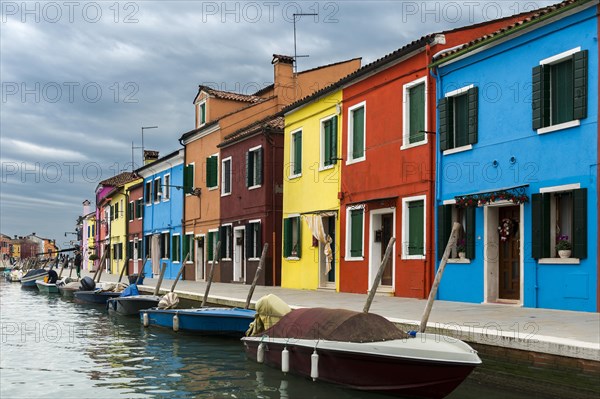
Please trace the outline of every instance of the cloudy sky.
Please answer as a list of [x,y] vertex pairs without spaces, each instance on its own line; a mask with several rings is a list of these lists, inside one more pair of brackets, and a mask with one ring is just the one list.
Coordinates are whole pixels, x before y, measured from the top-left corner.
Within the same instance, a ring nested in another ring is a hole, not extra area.
[[[293,13],[318,13],[297,18],[297,54],[311,56],[298,61],[299,70],[360,56],[364,65],[428,33],[484,21],[549,5],[559,1],[348,1],[248,2],[176,1],[16,2],[2,0],[1,5],[0,42],[0,78],[2,87],[0,109],[0,160],[2,171],[0,187],[0,232],[11,235],[26,235],[34,231],[41,236],[56,239],[59,246],[67,247],[77,218],[82,212],[82,203],[86,198],[94,203],[94,190],[100,181],[124,170],[131,170],[132,146],[141,147],[141,126],[159,126],[144,132],[144,146],[164,154],[179,148],[178,137],[195,126],[193,102],[199,84],[249,94],[272,82],[272,53],[293,55]],[[142,151],[134,149],[134,164],[139,167]]]

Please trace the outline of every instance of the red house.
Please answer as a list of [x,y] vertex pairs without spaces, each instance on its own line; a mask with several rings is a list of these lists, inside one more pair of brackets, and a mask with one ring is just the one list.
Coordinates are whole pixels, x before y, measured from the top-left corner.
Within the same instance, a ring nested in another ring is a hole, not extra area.
[[143,180],[141,182],[129,188],[126,194],[128,199],[127,220],[127,257],[129,258],[128,271],[128,275],[139,273],[141,270],[143,251],[142,252],[143,232],[143,213],[145,206],[143,200]]
[[433,281],[435,267],[434,250],[435,234],[434,212],[435,182],[436,82],[428,68],[434,54],[494,31],[524,17],[520,15],[425,36],[366,66],[336,83],[331,89],[343,89],[342,167],[340,201],[341,250],[340,273],[340,291],[366,294],[375,278],[390,238],[396,238],[393,254],[384,271],[379,291],[401,297],[425,298]]

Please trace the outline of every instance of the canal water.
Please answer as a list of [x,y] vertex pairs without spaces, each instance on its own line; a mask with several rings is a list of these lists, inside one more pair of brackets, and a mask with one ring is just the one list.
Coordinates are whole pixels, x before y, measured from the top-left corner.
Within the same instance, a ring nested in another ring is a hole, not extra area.
[[[202,337],[155,328],[147,329],[142,326],[139,319],[108,315],[103,307],[80,304],[56,294],[41,294],[35,289],[22,289],[20,284],[0,281],[0,320],[2,332],[0,358],[0,399],[31,398],[226,398],[230,399],[255,398],[344,399],[348,398],[383,399],[389,396],[354,391],[289,375],[285,376],[279,371],[246,359],[240,342],[236,339],[225,339]],[[498,362],[487,362],[484,357],[484,365],[447,398],[454,399],[486,398],[523,399],[561,397],[560,391],[555,396],[542,389],[547,383],[515,384],[515,375],[511,375],[511,367],[500,367],[502,373],[498,373]],[[587,397],[574,395],[573,390],[569,389],[570,397]],[[486,364],[494,365],[492,369],[486,371]]]

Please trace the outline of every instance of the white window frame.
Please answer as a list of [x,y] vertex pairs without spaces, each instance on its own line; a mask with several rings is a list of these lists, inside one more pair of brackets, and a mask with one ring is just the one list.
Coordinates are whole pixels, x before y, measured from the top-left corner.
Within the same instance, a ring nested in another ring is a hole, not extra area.
[[[290,132],[290,160],[289,179],[297,178],[302,176],[302,164],[301,166],[300,173],[294,175],[295,159],[295,155],[294,138],[295,134],[303,132],[303,128],[299,128]],[[301,149],[301,154],[304,155],[303,147]],[[304,141],[304,137],[302,138],[301,146]],[[302,159],[299,161],[302,162]]]
[[[231,234],[229,238],[233,241],[234,237],[234,233],[233,224],[231,223],[226,223],[221,225],[221,227],[229,227],[231,231]],[[232,259],[233,253],[229,253],[230,257],[223,258],[220,260],[227,261],[231,261]],[[222,239],[222,246],[226,245],[225,253],[226,251],[227,253],[229,247],[227,244],[227,242],[223,242],[223,237],[219,237]],[[231,246],[233,249],[234,244],[232,241],[232,246]]]
[[[259,252],[263,251],[262,250],[262,248],[256,248],[258,257],[256,257],[248,258],[247,260],[251,261],[255,261],[260,260],[260,257]],[[257,224],[261,225],[262,222],[261,219],[254,219],[248,221],[248,224]],[[256,237],[259,239],[262,237]],[[262,232],[262,229],[261,230]],[[245,246],[245,243],[244,244]]]
[[163,175],[162,186],[162,202],[166,202],[170,200],[171,179],[169,178],[171,177],[170,173],[167,173]]
[[410,144],[410,102],[409,93],[412,88],[421,84],[425,84],[424,93],[425,93],[424,97],[425,101],[424,106],[424,130],[429,131],[428,116],[429,118],[428,110],[428,96],[427,75],[403,85],[403,133],[402,135],[403,139],[402,144],[400,149],[403,150],[427,144],[428,142],[428,134],[424,132],[424,140]]
[[[319,153],[320,151],[319,171],[322,171],[334,168],[336,164],[335,163],[326,166],[324,163],[325,161],[325,134],[324,123],[338,116],[334,114],[320,119],[320,148]],[[336,141],[337,139],[337,130],[336,133]],[[338,147],[336,142],[336,148]]]
[[214,264],[219,264],[219,261],[215,261],[218,257],[216,253],[216,243],[218,242],[214,242],[214,236],[213,239],[213,260],[209,260],[208,257],[208,237],[212,232],[212,234],[216,233],[219,234],[219,228],[215,228],[217,229],[209,229],[207,232],[205,239],[205,244],[206,256],[206,260],[207,264],[213,263]]
[[[221,176],[219,164],[221,166],[219,153],[215,153],[209,156],[212,157],[216,156],[217,158],[217,172],[216,170],[217,176],[217,180],[216,178],[217,185],[215,186],[208,187],[206,188],[210,191],[219,189],[219,184]],[[206,179],[208,179],[208,176],[206,176]]]
[[[346,207],[346,236],[345,261],[364,261],[365,245],[365,227],[366,209],[364,203],[359,205],[354,205]],[[362,255],[359,257],[355,257],[351,256],[351,217],[351,210],[362,210],[363,214],[362,223]]]
[[180,253],[179,256],[179,260],[171,260],[172,264],[177,264],[181,263],[182,259],[181,258],[181,252],[182,248],[181,233],[174,233],[170,235],[169,244],[170,245],[169,250],[170,248],[169,254],[169,258],[166,259],[172,259],[174,254],[173,249],[172,243],[173,237],[178,236],[180,237],[178,241],[179,243],[179,247],[178,249]]
[[164,251],[164,243],[165,245],[164,238],[164,234],[168,234],[167,244],[169,249],[168,253],[166,257],[160,257],[161,260],[170,260],[171,252],[172,248],[171,247],[171,235],[169,230],[165,230],[167,231],[161,231],[160,236],[161,244],[161,249],[163,249],[163,253],[167,251]]
[[[145,189],[144,194],[144,202],[145,206],[151,206],[153,202],[153,192],[152,194],[153,188],[153,181],[151,178],[150,180],[146,180],[144,184]],[[149,184],[149,190],[148,188],[147,190],[148,186]]]
[[[208,105],[206,99],[203,99],[197,103],[198,121],[198,127],[204,126],[206,123],[206,121],[208,113]],[[202,106],[204,106],[204,110],[205,118],[204,123],[201,119],[201,113],[200,111]]]
[[[348,108],[348,112],[347,116],[348,122],[347,143],[348,141],[347,152],[347,156],[346,165],[361,162],[366,160],[366,139],[367,133],[366,129],[367,115],[367,110],[366,101],[363,101]],[[363,156],[358,158],[352,158],[353,138],[353,113],[356,109],[364,107],[363,136],[363,141],[364,145],[363,152]]]
[[[250,148],[248,151],[249,153],[252,152],[256,152],[262,148],[262,145],[261,145]],[[263,185],[261,184],[253,184],[253,185],[248,187],[248,190],[251,190],[259,188]],[[253,174],[253,182],[257,181],[256,180],[256,175]],[[264,179],[264,166],[263,168],[263,181]],[[263,159],[264,157],[264,150],[263,152]]]
[[[161,202],[162,192],[161,187],[162,183],[162,179],[159,175],[159,177],[155,177],[153,180],[153,195],[154,193],[155,188],[158,187],[157,195],[156,196],[156,200],[153,198],[152,200],[154,204],[157,204]],[[158,180],[159,181],[158,186],[156,186],[156,183],[154,183]]]
[[[136,215],[138,220],[140,220],[144,217],[142,216],[143,210],[141,214],[140,212],[140,215]],[[143,200],[143,196],[141,197],[139,197],[138,200],[140,200],[142,204],[144,204]],[[137,213],[137,208],[136,211]]]
[[[447,98],[459,96],[468,92],[468,90],[476,86],[473,84],[468,85],[446,93],[444,97]],[[472,150],[473,146],[472,144],[468,144],[463,146],[451,148],[443,151],[443,155],[448,155],[465,151]],[[452,128],[453,141],[455,141],[455,125]],[[453,120],[455,119],[453,114]]]
[[[137,210],[135,204],[135,200],[131,200],[130,202],[129,200],[129,204],[131,204],[131,208],[132,208],[134,212],[134,216]],[[130,219],[128,215],[127,217],[127,221],[128,223],[132,223],[136,218],[134,217]]]
[[[427,251],[427,195],[415,196],[402,198],[402,246],[401,259],[409,260],[413,259],[422,260],[426,259]],[[409,233],[409,218],[408,203],[416,201],[422,200],[424,205],[423,210],[424,213],[423,218],[424,227],[423,232],[423,245],[424,255],[408,255]]]
[[[565,60],[574,54],[581,51],[581,46],[574,48],[544,59],[539,62],[539,65],[552,65],[557,64]],[[569,121],[537,129],[536,131],[538,135],[566,129],[574,127],[580,126],[580,119],[576,119]],[[550,105],[552,108],[552,103]]]
[[[233,173],[232,155],[221,160],[221,197],[228,196],[232,194],[233,177]],[[224,191],[226,190],[225,178],[226,180],[225,169],[225,164],[229,161],[229,192]]]

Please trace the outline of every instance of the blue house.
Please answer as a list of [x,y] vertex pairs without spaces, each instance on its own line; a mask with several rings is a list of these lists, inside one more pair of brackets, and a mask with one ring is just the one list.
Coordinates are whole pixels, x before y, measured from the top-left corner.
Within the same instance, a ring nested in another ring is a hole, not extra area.
[[542,9],[532,17],[439,55],[430,67],[437,80],[438,117],[437,182],[437,256],[441,259],[454,221],[461,224],[458,245],[453,249],[438,292],[440,299],[478,303],[504,303],[527,307],[585,311],[598,311],[598,73],[598,0],[569,0]]
[[146,276],[158,276],[163,263],[167,265],[165,278],[170,279],[175,278],[181,266],[182,258],[182,237],[183,201],[184,192],[183,187],[183,166],[184,150],[180,149],[138,169],[136,173],[144,179],[144,186],[143,251],[145,260],[144,265],[144,272]]

